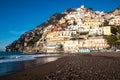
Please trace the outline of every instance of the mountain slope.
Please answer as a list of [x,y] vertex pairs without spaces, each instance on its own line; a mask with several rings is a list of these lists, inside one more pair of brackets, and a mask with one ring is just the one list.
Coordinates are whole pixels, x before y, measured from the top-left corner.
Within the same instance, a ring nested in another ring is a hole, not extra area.
[[[11,45],[6,46],[6,51],[9,52],[19,52],[32,53],[37,52],[32,49],[36,46],[36,42],[40,40],[42,37],[44,33],[43,32],[46,27],[52,24],[56,23],[63,17],[71,11],[73,10],[70,8],[69,8],[67,9],[62,13],[58,13],[54,14],[45,22],[34,28],[34,29],[24,33],[24,34],[21,35],[19,39],[10,44]],[[39,44],[39,46],[42,46],[44,44]],[[42,48],[40,47],[39,47],[40,49]]]
[[[31,53],[43,52],[47,49],[44,48],[47,47],[53,48],[53,46],[57,48],[54,48],[59,51],[62,50],[64,44],[66,44],[71,41],[75,42],[75,38],[77,42],[78,38],[80,41],[75,44],[80,43],[81,43],[82,46],[84,44],[87,43],[82,41],[87,41],[87,39],[96,38],[96,36],[100,39],[101,39],[101,37],[104,42],[105,40],[102,38],[105,33],[109,36],[111,33],[109,32],[110,30],[107,33],[102,30],[105,28],[110,29],[110,28],[109,22],[113,20],[111,19],[120,19],[117,17],[120,17],[120,7],[119,7],[111,12],[107,13],[105,13],[101,11],[92,11],[92,8],[88,8],[88,9],[83,6],[82,6],[79,8],[72,9],[70,8],[66,9],[63,13],[57,13],[52,15],[47,21],[36,27],[34,29],[27,32],[20,36],[20,38],[12,43],[6,47],[6,51],[16,52]],[[80,48],[80,46],[76,48],[76,49]],[[59,41],[54,41],[57,40],[58,40],[59,38]],[[77,46],[81,44],[76,45]],[[62,49],[57,49],[60,48]],[[62,34],[62,38],[61,36]],[[51,39],[51,43],[50,41]],[[106,45],[106,42],[105,43]]]

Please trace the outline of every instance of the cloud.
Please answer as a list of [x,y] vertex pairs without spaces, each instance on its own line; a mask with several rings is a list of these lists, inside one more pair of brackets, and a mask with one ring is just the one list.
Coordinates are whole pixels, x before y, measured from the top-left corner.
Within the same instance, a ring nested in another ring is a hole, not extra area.
[[26,32],[24,31],[16,31],[12,30],[8,32],[15,35],[20,35]]

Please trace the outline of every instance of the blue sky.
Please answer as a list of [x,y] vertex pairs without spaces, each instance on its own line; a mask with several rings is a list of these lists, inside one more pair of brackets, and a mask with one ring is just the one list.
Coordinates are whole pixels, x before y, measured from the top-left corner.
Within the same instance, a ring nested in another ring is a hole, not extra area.
[[57,13],[63,12],[66,8],[77,8],[81,6],[81,5],[85,5],[85,7],[89,8],[93,8],[93,10],[97,10],[104,11],[106,12],[111,11],[117,7],[120,6],[120,0],[0,0],[0,50],[4,48],[4,47],[20,37],[20,35],[27,31],[31,30],[32,29],[36,26],[47,20],[52,14]]

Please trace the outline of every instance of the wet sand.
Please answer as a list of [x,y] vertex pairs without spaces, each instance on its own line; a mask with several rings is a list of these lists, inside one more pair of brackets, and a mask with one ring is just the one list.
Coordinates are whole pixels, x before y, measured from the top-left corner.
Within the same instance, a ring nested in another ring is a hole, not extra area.
[[0,80],[120,80],[120,53],[112,53],[108,52],[110,53],[90,53],[82,54],[73,54],[67,55],[55,61],[41,65],[37,66],[33,68],[27,69],[23,71],[13,74],[1,77]]

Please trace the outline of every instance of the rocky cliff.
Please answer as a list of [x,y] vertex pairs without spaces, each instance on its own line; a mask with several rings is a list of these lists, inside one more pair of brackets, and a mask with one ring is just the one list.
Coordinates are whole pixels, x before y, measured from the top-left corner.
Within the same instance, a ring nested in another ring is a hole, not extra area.
[[[33,30],[31,30],[21,35],[19,39],[13,42],[14,42],[7,46],[6,48],[6,51],[10,52],[37,53],[38,52],[40,53],[40,52],[44,52],[44,46],[46,44],[46,35],[49,34],[49,32],[52,32],[53,30],[58,30],[59,29],[59,30],[65,30],[64,26],[67,26],[72,24],[72,25],[75,25],[78,24],[77,22],[83,22],[78,20],[83,20],[84,21],[86,19],[86,17],[88,18],[88,17],[91,17],[91,18],[96,18],[96,19],[99,19],[101,22],[109,21],[111,19],[114,18],[114,16],[119,15],[120,16],[120,7],[117,8],[118,8],[112,11],[112,12],[109,12],[109,13],[99,12],[98,10],[97,12],[93,12],[92,9],[89,8],[89,9],[83,8],[83,7],[81,7],[82,8],[82,13],[79,13],[78,15],[81,14],[81,17],[80,17],[81,19],[78,19],[76,18],[78,21],[74,21],[74,17],[73,18],[71,18],[71,21],[69,19],[67,19],[64,21],[64,17],[67,16],[67,18],[69,18],[68,13],[70,16],[73,16],[71,15],[72,14],[76,15],[76,13],[75,10],[77,11],[80,11],[81,12],[80,8],[73,9],[69,8],[64,11],[63,13],[57,13],[52,15],[47,21],[36,27]],[[62,23],[62,24],[58,24],[58,23]],[[111,16],[111,14],[114,14]],[[71,22],[71,24],[68,23]],[[71,21],[73,21],[72,23]],[[64,22],[63,24],[62,22]],[[60,21],[60,20],[62,20]],[[73,19],[73,20],[72,19]],[[54,26],[53,26],[54,25]],[[53,29],[54,28],[54,29]]]
[[27,32],[25,32],[25,33],[21,35],[19,39],[11,43],[10,45],[6,46],[6,51],[9,52],[18,52],[31,53],[42,52],[44,50],[42,46],[43,46],[44,42],[45,42],[44,37],[46,33],[44,33],[44,29],[50,25],[57,23],[60,19],[66,15],[74,9],[69,8],[67,9],[62,13],[57,13],[52,15],[47,21],[43,23],[38,26],[37,26],[33,29]]

